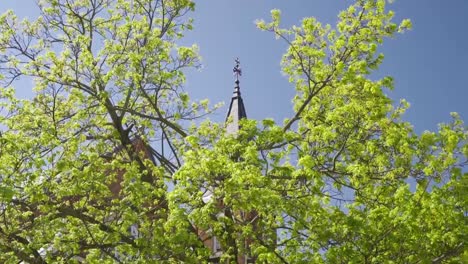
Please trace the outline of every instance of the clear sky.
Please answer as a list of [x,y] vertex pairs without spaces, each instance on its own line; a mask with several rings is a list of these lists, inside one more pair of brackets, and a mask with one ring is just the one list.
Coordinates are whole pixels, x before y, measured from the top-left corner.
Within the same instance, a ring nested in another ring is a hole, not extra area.
[[[241,88],[248,116],[259,120],[269,116],[280,122],[292,113],[291,100],[294,94],[294,88],[281,73],[279,62],[286,48],[285,44],[275,39],[273,35],[256,29],[254,22],[257,19],[269,20],[269,11],[274,8],[281,9],[284,27],[299,24],[302,17],[313,16],[323,23],[336,24],[338,12],[353,1],[346,0],[202,0],[198,0],[195,13],[190,14],[195,18],[195,29],[187,34],[183,42],[187,44],[195,43],[199,45],[204,67],[199,71],[188,72],[186,89],[197,99],[209,98],[212,103],[224,101],[226,105],[211,119],[220,121],[224,119],[234,84],[232,73],[235,57],[240,57],[243,72]],[[468,85],[466,79],[468,75],[468,0],[452,0],[448,1],[434,0],[417,1],[397,0],[388,7],[396,12],[396,21],[409,17],[413,23],[413,30],[386,41],[380,50],[385,54],[385,61],[376,76],[390,75],[395,78],[395,91],[388,93],[397,103],[400,98],[405,98],[412,104],[404,119],[413,123],[416,131],[435,130],[438,123],[448,121],[450,112],[459,112],[463,120],[468,121]],[[12,8],[21,16],[35,16],[34,0],[15,0],[0,2],[0,12]],[[30,93],[31,87],[19,87],[22,94]]]

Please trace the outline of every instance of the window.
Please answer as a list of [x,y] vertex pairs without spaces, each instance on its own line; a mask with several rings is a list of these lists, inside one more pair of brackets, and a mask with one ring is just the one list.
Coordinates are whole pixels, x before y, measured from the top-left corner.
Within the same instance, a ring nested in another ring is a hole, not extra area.
[[212,238],[213,244],[213,252],[220,252],[221,250],[221,246],[219,242],[219,241],[216,236],[213,236],[213,240]]
[[136,239],[138,238],[138,228],[136,224],[134,224],[130,226],[130,233],[133,238]]

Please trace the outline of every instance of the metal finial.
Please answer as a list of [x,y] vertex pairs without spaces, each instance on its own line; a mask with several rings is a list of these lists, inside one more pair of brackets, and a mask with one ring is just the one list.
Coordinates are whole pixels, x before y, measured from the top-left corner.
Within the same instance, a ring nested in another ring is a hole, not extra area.
[[234,74],[236,78],[236,82],[240,81],[239,80],[239,78],[242,74],[242,71],[240,67],[240,62],[239,58],[236,58],[235,61],[236,64],[233,70]]

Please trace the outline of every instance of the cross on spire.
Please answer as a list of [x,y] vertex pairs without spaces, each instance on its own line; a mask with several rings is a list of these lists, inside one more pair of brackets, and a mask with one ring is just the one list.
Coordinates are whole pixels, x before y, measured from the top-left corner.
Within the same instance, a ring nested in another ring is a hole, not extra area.
[[239,58],[236,58],[235,61],[236,64],[234,68],[233,67],[233,72],[236,78],[236,82],[238,85],[239,79],[239,77],[242,76],[242,71],[240,67],[240,62]]

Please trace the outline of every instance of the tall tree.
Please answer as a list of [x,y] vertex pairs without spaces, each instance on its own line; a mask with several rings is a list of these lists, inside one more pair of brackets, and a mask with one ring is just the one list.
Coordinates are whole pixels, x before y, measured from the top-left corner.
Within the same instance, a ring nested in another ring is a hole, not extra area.
[[[289,46],[281,64],[296,91],[293,116],[280,125],[268,119],[262,121],[242,120],[239,134],[225,134],[223,125],[207,121],[192,123],[212,111],[206,101],[192,102],[183,90],[185,69],[198,66],[197,47],[178,46],[177,42],[192,25],[187,13],[194,10],[194,2],[186,0],[40,0],[41,16],[35,21],[19,21],[12,11],[0,16],[1,124],[3,131],[0,137],[0,261],[6,263],[113,262],[208,262],[211,254],[203,242],[201,231],[217,237],[223,250],[221,261],[234,262],[246,254],[259,263],[457,263],[468,256],[465,244],[467,239],[468,183],[466,169],[468,151],[466,127],[455,113],[450,123],[441,125],[438,132],[414,133],[410,124],[400,119],[408,104],[403,101],[395,107],[384,91],[393,88],[392,77],[373,81],[369,76],[384,59],[376,50],[385,39],[412,26],[408,20],[395,24],[384,0],[358,0],[340,15],[336,27],[321,24],[313,18],[305,18],[300,26],[284,29],[280,27],[280,11],[272,10],[272,22],[258,21],[258,27],[287,42]],[[20,77],[34,79],[35,92],[32,100],[18,100],[11,85]],[[202,199],[207,191],[211,192],[211,200]]]

